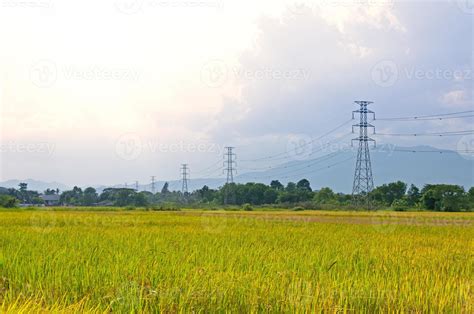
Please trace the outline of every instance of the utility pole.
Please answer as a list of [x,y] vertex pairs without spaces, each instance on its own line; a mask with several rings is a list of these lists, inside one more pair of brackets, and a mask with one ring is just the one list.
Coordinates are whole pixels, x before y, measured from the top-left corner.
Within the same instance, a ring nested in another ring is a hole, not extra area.
[[224,155],[224,171],[226,171],[227,177],[226,181],[226,185],[224,193],[224,204],[227,205],[229,201],[229,189],[232,191],[230,191],[233,200],[235,197],[234,189],[228,185],[234,183],[234,171],[236,171],[235,166],[236,168],[236,160],[235,162],[236,156],[234,152],[233,154],[234,147],[225,147],[226,151]]
[[155,176],[151,176],[151,190],[154,195],[155,193]]
[[367,108],[369,104],[374,103],[369,101],[356,101],[354,102],[360,106],[359,110],[353,111],[352,116],[354,120],[355,114],[359,114],[360,119],[359,123],[352,126],[352,131],[354,134],[354,128],[359,128],[359,136],[351,141],[358,141],[358,148],[352,194],[355,205],[366,205],[369,211],[371,208],[371,202],[369,193],[373,190],[374,185],[373,180],[369,147],[369,142],[374,142],[375,146],[375,140],[369,137],[367,130],[369,128],[373,128],[375,134],[375,128],[372,124],[368,123],[368,114],[373,114],[373,118],[375,121],[375,113]]
[[188,193],[188,185],[189,173],[189,169],[187,164],[182,164],[181,172],[182,176],[182,193],[185,197]]
[[236,171],[235,166],[236,168],[236,161],[235,163],[236,156],[234,152],[233,154],[234,147],[225,147],[226,151],[224,155],[224,165],[227,176],[226,184],[232,183],[234,182],[234,178],[233,176]]

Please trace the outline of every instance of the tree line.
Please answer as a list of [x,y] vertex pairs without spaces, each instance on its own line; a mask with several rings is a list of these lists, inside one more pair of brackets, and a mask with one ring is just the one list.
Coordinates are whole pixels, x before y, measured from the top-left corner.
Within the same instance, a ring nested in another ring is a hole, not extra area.
[[[351,194],[337,193],[327,187],[316,190],[312,190],[309,180],[303,179],[297,182],[290,182],[284,185],[278,180],[271,181],[269,185],[251,182],[243,184],[236,183],[226,184],[220,188],[214,189],[205,186],[190,193],[183,193],[169,190],[169,186],[166,182],[160,192],[137,191],[130,188],[107,188],[98,193],[94,187],[81,188],[75,187],[71,190],[63,191],[48,189],[42,195],[58,195],[58,205],[67,206],[102,206],[133,207],[178,208],[183,206],[201,208],[218,208],[223,206],[238,207],[250,209],[254,206],[268,206],[286,208],[317,209],[358,209],[353,204]],[[412,184],[408,186],[405,182],[398,181],[376,187],[369,195],[372,204],[375,209],[390,209],[401,211],[412,209],[420,209],[436,211],[474,211],[474,186],[467,191],[462,186],[445,184],[428,184],[420,188]],[[11,189],[0,188],[0,207],[16,207],[21,203],[25,204],[40,205],[44,204],[44,200],[38,192],[28,190],[26,183],[21,183],[18,189]]]

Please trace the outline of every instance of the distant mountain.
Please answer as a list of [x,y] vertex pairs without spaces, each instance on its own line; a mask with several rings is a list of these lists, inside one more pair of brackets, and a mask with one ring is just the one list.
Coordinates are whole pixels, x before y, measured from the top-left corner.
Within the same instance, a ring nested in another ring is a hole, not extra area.
[[[376,186],[398,180],[421,187],[425,184],[445,183],[462,185],[467,189],[474,186],[474,159],[464,156],[452,151],[439,149],[428,146],[404,147],[396,147],[384,146],[378,149],[372,150],[371,154],[374,182]],[[243,173],[235,177],[235,182],[241,183],[250,182],[258,182],[268,184],[273,180],[279,180],[284,184],[290,181],[296,182],[304,177],[309,180],[313,189],[319,189],[323,187],[329,187],[338,192],[350,193],[352,189],[356,152],[352,150],[332,153],[328,156],[327,152],[320,156],[312,156],[306,160],[295,160],[265,168],[269,165],[261,164],[256,165],[252,168],[261,168],[266,170]],[[0,183],[0,187],[11,187],[18,188],[19,182],[26,182],[31,190],[43,191],[48,188],[58,188],[62,191],[72,188],[57,182],[50,183],[28,179],[26,180],[11,180]],[[206,185],[213,189],[225,185],[225,178],[197,178],[189,181],[187,188],[191,191],[201,188]],[[170,190],[181,190],[181,180],[168,181]],[[156,181],[154,190],[159,193],[166,181]],[[139,191],[151,191],[151,184],[139,185]],[[99,194],[105,187],[124,187],[124,185],[117,185],[113,186],[95,186]],[[129,184],[130,189],[135,187]]]
[[[371,156],[374,182],[376,186],[386,183],[400,180],[409,184],[414,184],[421,187],[425,184],[436,183],[457,184],[469,188],[474,185],[474,160],[452,151],[438,149],[428,146],[406,147],[396,147],[396,151],[385,147],[371,151]],[[278,179],[283,183],[290,181],[297,181],[302,178],[309,179],[314,190],[323,187],[331,187],[334,191],[349,193],[352,189],[355,166],[355,151],[344,151],[331,158],[327,157],[302,161],[289,162],[266,171],[243,174],[237,178],[238,182],[251,181],[269,183],[271,178]],[[349,160],[352,156],[354,159]]]
[[[405,147],[384,146],[371,151],[371,156],[374,181],[375,186],[399,180],[421,187],[425,184],[432,184],[441,183],[462,185],[467,189],[474,185],[474,159],[461,155],[456,152],[427,146]],[[274,166],[269,169],[261,171],[248,172],[235,177],[235,182],[241,183],[250,182],[258,182],[268,184],[273,180],[278,180],[284,184],[304,178],[309,180],[313,189],[319,189],[323,187],[329,187],[338,192],[351,193],[355,166],[355,150],[331,153],[327,153],[304,160],[296,160]],[[216,188],[225,184],[225,178],[197,179],[189,180],[188,186],[189,190],[194,190],[206,185],[212,188]],[[181,181],[168,181],[171,190],[181,190]],[[156,191],[160,191],[165,181],[155,183]],[[255,165],[255,168],[266,168],[265,164]],[[150,191],[150,185],[146,185],[146,189]]]
[[37,180],[32,179],[18,180],[14,179],[16,180],[9,180],[1,182],[0,183],[0,187],[7,188],[13,188],[18,189],[20,183],[27,183],[28,185],[28,190],[34,190],[40,192],[42,192],[47,189],[59,189],[60,191],[64,191],[70,189],[68,186],[61,183],[55,182],[45,182]]

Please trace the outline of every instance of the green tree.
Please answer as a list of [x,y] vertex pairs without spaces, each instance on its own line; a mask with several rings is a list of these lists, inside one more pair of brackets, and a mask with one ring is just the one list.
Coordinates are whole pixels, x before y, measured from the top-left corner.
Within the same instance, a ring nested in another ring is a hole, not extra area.
[[282,183],[278,180],[272,180],[270,184],[270,187],[275,190],[280,191],[284,189],[284,187]]
[[445,211],[459,211],[467,208],[467,196],[463,187],[456,185],[438,184],[436,185],[425,185],[421,191],[422,195],[422,201],[425,208],[430,210]]
[[4,194],[0,195],[0,207],[7,208],[12,208],[17,206],[18,205],[18,201],[15,197],[7,195],[2,195]]
[[325,204],[330,203],[330,202],[335,200],[335,194],[329,187],[325,187],[323,188],[322,188],[316,193],[314,198],[315,202],[319,203],[320,204]]
[[170,193],[169,188],[169,186],[168,182],[165,182],[165,183],[162,188],[161,193],[162,194],[164,195]]
[[474,187],[471,187],[468,192],[467,198],[468,196],[469,207],[471,210],[474,209]]
[[135,206],[144,207],[148,205],[148,203],[147,198],[145,193],[141,192],[140,193],[136,193],[135,198]]
[[27,191],[27,183],[20,183],[19,186],[19,191],[23,193]]
[[307,179],[303,179],[297,182],[299,183],[296,184],[296,188],[299,190],[305,191],[312,192],[312,187],[311,189],[310,183]]
[[386,205],[391,206],[394,201],[402,199],[405,195],[407,187],[406,183],[399,181],[387,184],[383,184],[383,185],[376,188],[371,192],[371,197],[375,200]]
[[45,190],[44,193],[46,195],[52,195],[56,194],[56,190],[52,189],[49,189],[49,188]]
[[273,188],[269,188],[271,189],[267,189],[264,193],[264,203],[267,204],[273,204],[277,201],[278,195],[278,191]]
[[286,185],[285,191],[289,192],[293,192],[295,191],[297,187],[295,183],[293,182],[288,182],[287,187]]
[[203,201],[208,203],[211,202],[216,199],[217,195],[217,191],[209,188],[207,185],[204,185],[201,189],[197,190],[197,193],[200,199]]
[[90,206],[98,202],[98,195],[96,191],[93,187],[89,187],[84,190],[82,198],[82,204],[86,206]]
[[421,199],[421,194],[419,188],[417,187],[413,184],[411,184],[411,185],[407,192],[407,203],[409,206],[413,206],[419,203]]

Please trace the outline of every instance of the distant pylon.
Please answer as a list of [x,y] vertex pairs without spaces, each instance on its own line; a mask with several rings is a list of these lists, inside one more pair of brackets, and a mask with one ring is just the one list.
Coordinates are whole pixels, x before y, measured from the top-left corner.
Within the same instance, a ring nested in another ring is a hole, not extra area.
[[373,114],[373,118],[375,121],[375,113],[367,108],[368,105],[374,103],[369,101],[356,101],[354,102],[360,106],[360,110],[353,111],[352,116],[354,120],[355,113],[358,113],[360,117],[360,122],[352,126],[352,131],[354,134],[354,128],[359,128],[359,137],[352,140],[353,141],[358,141],[358,148],[352,194],[354,203],[357,205],[365,204],[369,210],[371,207],[371,202],[369,193],[372,191],[374,186],[371,165],[369,146],[368,142],[375,142],[375,140],[369,137],[367,130],[369,128],[374,128],[374,134],[375,132],[375,127],[368,122],[368,114]]
[[187,195],[188,193],[188,185],[189,173],[189,169],[187,164],[182,164],[181,170],[182,178],[182,191],[183,195]]
[[233,153],[234,147],[225,147],[226,151],[224,155],[224,165],[225,169],[224,169],[227,175],[227,179],[226,182],[227,184],[235,182],[234,181],[234,174],[236,163],[235,161],[236,157],[235,153]]
[[151,176],[151,190],[154,195],[155,193],[155,176]]
[[135,181],[135,189],[138,193],[139,187],[139,182],[137,181]]

